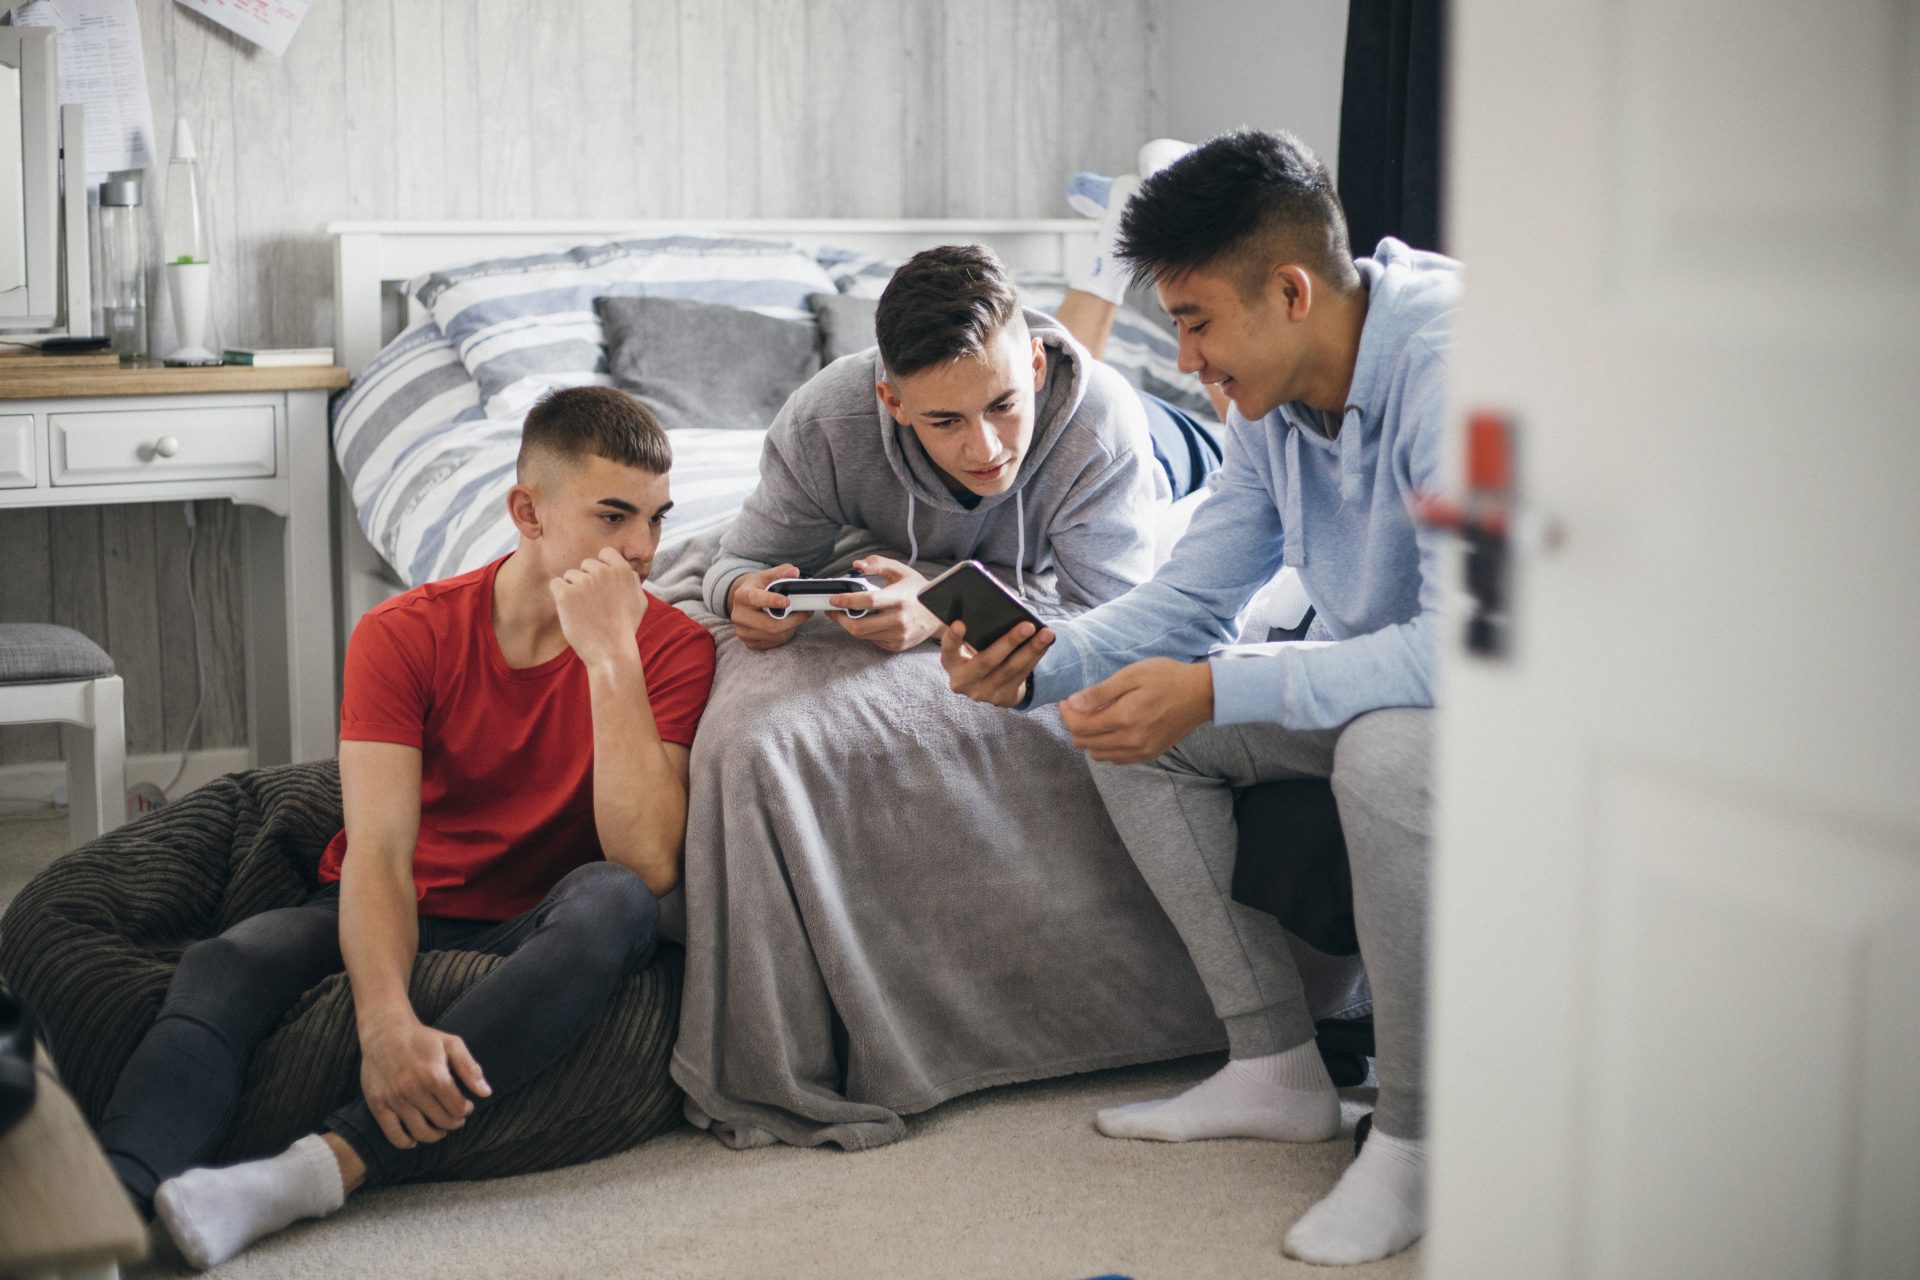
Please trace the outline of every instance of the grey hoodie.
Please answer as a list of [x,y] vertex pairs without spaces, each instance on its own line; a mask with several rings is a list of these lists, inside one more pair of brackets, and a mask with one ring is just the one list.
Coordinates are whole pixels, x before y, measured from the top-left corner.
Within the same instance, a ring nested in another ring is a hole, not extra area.
[[724,616],[730,586],[741,575],[789,562],[810,576],[826,568],[843,529],[859,529],[911,560],[947,564],[971,558],[995,565],[1044,617],[1073,615],[1121,595],[1150,576],[1152,569],[1157,467],[1138,394],[1115,371],[1094,359],[1051,317],[1027,309],[1025,321],[1047,349],[1048,373],[1036,399],[1034,435],[1011,488],[968,509],[949,491],[913,432],[892,420],[874,389],[883,376],[877,349],[849,355],[828,366],[790,396],[767,434],[759,483],[726,533],[702,584],[707,608]]

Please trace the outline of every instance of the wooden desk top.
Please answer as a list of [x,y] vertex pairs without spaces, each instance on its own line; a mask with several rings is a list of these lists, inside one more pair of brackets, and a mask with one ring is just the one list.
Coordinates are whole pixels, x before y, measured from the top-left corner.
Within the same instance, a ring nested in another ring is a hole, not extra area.
[[167,367],[156,365],[137,367],[82,367],[69,370],[42,367],[0,374],[0,400],[295,390],[331,390],[346,386],[351,379],[347,371],[336,366],[257,367],[245,366]]

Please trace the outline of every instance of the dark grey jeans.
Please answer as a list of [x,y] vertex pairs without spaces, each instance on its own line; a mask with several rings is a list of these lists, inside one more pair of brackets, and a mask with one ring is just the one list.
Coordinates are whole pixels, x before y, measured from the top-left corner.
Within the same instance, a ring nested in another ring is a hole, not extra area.
[[[149,1217],[158,1184],[205,1161],[224,1138],[237,1109],[250,1055],[303,993],[341,969],[338,886],[328,886],[301,906],[264,912],[188,949],[173,977],[158,1018],[136,1049],[116,1084],[98,1134],[114,1169],[141,1210]],[[646,967],[657,945],[659,905],[640,877],[625,867],[603,861],[581,866],[563,878],[536,907],[505,923],[421,917],[419,950],[466,950],[505,956],[506,960],[460,997],[435,1026],[462,1039],[485,1073],[492,1095],[475,1101],[476,1111],[508,1095],[567,1051],[599,1015],[621,979]],[[437,1143],[402,1150],[390,1144],[359,1097],[330,1115],[323,1126],[349,1142],[367,1163],[369,1185],[405,1179],[433,1166]]]

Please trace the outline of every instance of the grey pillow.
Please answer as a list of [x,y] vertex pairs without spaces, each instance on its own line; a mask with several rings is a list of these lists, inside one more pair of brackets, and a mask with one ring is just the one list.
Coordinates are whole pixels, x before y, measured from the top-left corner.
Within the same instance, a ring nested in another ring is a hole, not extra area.
[[814,327],[727,306],[675,298],[602,296],[593,301],[606,333],[609,371],[617,385],[650,407],[667,428],[765,429],[789,396],[820,368]]
[[877,310],[877,299],[821,292],[809,295],[808,302],[815,314],[820,332],[823,362],[829,363],[844,356],[867,350],[876,345],[875,317]]

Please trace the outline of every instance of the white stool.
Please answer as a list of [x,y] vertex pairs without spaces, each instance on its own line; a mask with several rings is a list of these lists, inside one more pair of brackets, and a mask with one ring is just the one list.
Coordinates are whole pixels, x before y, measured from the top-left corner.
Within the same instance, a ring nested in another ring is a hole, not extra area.
[[65,626],[30,624],[0,624],[0,724],[60,722],[67,773],[71,839],[76,847],[124,823],[126,811],[125,742],[122,683],[108,654],[84,635]]

